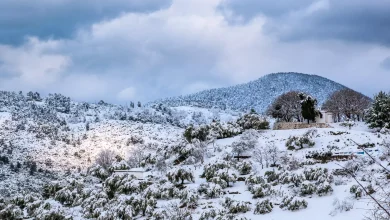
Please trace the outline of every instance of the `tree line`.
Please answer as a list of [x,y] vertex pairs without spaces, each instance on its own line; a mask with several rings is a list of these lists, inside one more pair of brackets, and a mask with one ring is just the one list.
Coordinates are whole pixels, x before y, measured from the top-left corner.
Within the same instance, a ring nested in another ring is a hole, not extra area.
[[[373,99],[370,98],[360,93],[350,89],[343,89],[333,93],[322,106],[321,109],[332,113],[334,117],[334,122],[349,121],[364,121],[371,129],[390,129],[390,92],[388,93],[382,91],[375,95]],[[317,100],[309,95],[301,93],[297,91],[292,91],[280,95],[268,108],[266,114],[280,121],[287,122],[292,122],[315,121],[315,117],[322,113],[317,110]]]

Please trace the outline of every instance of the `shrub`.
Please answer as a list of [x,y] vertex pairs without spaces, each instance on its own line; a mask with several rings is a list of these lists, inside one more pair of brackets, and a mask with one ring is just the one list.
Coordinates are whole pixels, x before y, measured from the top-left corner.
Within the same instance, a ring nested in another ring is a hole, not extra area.
[[268,200],[264,200],[261,202],[257,202],[255,206],[254,214],[266,214],[272,212],[273,206],[273,204],[267,199]]
[[254,112],[249,113],[245,114],[237,120],[237,124],[240,125],[244,130],[249,129],[262,130],[269,129],[269,122],[263,117]]
[[304,182],[301,186],[300,192],[301,194],[301,196],[311,195],[315,193],[317,190],[316,186],[315,186],[312,184],[308,182]]
[[237,170],[239,171],[240,175],[246,175],[250,173],[252,169],[252,164],[248,162],[244,161],[245,162],[238,163],[236,166]]
[[202,183],[198,188],[198,193],[206,195],[205,196],[205,198],[211,199],[212,198],[218,198],[224,194],[222,187],[220,185],[212,183]]
[[225,197],[225,199],[223,203],[222,202],[222,206],[226,209],[228,213],[234,214],[241,213],[245,213],[251,210],[249,203],[247,202],[238,201],[234,200],[229,197]]
[[361,198],[362,196],[363,191],[362,188],[357,185],[352,185],[350,189],[350,193],[355,195],[355,198]]
[[318,186],[317,190],[317,194],[318,196],[322,196],[327,195],[333,192],[333,190],[330,184],[326,182],[323,183],[322,183]]
[[308,203],[304,200],[300,200],[293,197],[284,197],[281,204],[280,203],[280,208],[282,209],[286,209],[292,211],[294,211],[307,208]]

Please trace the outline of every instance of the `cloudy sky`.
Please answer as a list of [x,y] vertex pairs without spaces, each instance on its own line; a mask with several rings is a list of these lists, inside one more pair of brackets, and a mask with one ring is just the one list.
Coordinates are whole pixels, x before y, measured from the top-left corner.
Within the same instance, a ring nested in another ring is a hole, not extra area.
[[163,97],[190,93],[206,89],[243,83],[273,72],[299,72],[321,75],[369,95],[382,90],[390,90],[390,1],[386,0],[260,0],[54,0],[0,0],[0,90],[27,91],[38,91],[43,94],[59,92],[78,100],[96,101],[101,99],[116,103],[122,103],[132,100],[148,101]]

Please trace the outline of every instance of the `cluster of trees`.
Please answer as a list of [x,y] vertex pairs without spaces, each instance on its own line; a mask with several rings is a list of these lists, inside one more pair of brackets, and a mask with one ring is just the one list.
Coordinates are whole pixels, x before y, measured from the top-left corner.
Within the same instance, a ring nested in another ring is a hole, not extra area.
[[[270,105],[267,111],[267,115],[277,119],[280,121],[289,122],[295,121],[300,122],[304,120],[314,121],[316,116],[321,114],[317,109],[317,100],[309,95],[295,91],[291,91],[281,95]],[[356,91],[347,88],[345,89],[339,90],[330,95],[326,102],[322,105],[322,109],[334,114],[336,121],[341,121],[344,119],[353,120],[357,120],[359,121],[364,119],[366,110],[370,107],[371,99]]]
[[317,109],[317,100],[309,95],[295,91],[290,91],[278,97],[268,108],[266,113],[270,116],[279,120],[280,121],[289,122],[296,121],[300,122],[306,119],[310,124],[310,121],[315,121],[315,117],[320,113]]
[[334,114],[336,120],[340,122],[343,117],[349,120],[357,120],[359,121],[364,119],[365,114],[365,110],[368,109],[371,103],[371,99],[364,95],[360,93],[350,89],[345,89],[334,92],[323,105],[322,108]]

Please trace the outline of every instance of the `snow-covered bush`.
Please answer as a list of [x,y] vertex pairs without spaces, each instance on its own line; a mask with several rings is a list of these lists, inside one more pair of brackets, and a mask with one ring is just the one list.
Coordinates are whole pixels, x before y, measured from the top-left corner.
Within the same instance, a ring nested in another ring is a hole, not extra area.
[[192,189],[190,190],[182,190],[179,197],[180,199],[181,204],[182,204],[189,208],[194,209],[196,208],[198,204],[199,196],[198,192]]
[[118,162],[118,161],[113,162],[109,168],[109,170],[110,172],[114,172],[116,170],[126,170],[130,169],[130,167],[126,161],[122,160]]
[[353,194],[354,194],[355,198],[361,198],[363,194],[363,190],[360,186],[356,185],[352,185],[350,189],[350,193]]
[[106,169],[99,165],[94,165],[96,166],[91,167],[88,171],[89,174],[100,179],[104,180],[110,175],[108,171]]
[[23,215],[21,208],[13,204],[10,204],[1,210],[0,211],[0,219],[22,219]]
[[207,210],[203,211],[199,219],[200,220],[212,220],[216,219],[217,216],[220,211],[215,209],[205,209]]
[[194,176],[192,171],[186,168],[178,167],[176,167],[169,171],[166,175],[169,181],[170,181],[173,183],[177,183],[184,184],[184,181],[193,182],[194,182]]
[[222,207],[224,207],[227,211],[229,213],[234,214],[241,213],[245,213],[251,210],[251,208],[248,202],[238,201],[234,200],[229,197],[225,197],[225,199],[222,203]]
[[317,194],[318,196],[322,196],[327,195],[333,192],[333,190],[331,186],[328,182],[322,182],[324,183],[320,183],[317,188]]
[[266,171],[264,175],[264,176],[267,180],[268,183],[275,182],[273,181],[278,181],[279,179],[279,174],[274,171]]
[[205,198],[211,199],[212,198],[217,198],[221,197],[224,193],[224,192],[221,186],[217,184],[211,183],[202,183],[204,184],[200,184],[200,185],[198,188],[198,193],[200,194],[204,194]]
[[345,199],[341,201],[337,198],[335,198],[333,202],[334,209],[331,211],[330,215],[333,216],[337,215],[337,213],[339,213],[349,211],[353,208],[354,204],[354,202],[349,198],[345,198]]
[[245,114],[242,116],[237,120],[237,124],[241,126],[242,128],[246,130],[249,129],[262,130],[269,129],[269,123],[266,119],[266,118],[260,115],[259,115],[255,112],[251,112],[246,114]]
[[204,169],[202,174],[201,177],[206,179],[209,182],[213,182],[221,185],[221,187],[225,188],[230,186],[230,183],[234,183],[236,181],[237,175],[233,171],[229,169],[231,164],[227,161],[222,160],[218,160],[213,163],[208,164],[204,166]]
[[259,185],[254,185],[252,186],[250,191],[253,195],[254,200],[255,199],[259,198],[263,198],[272,194],[274,192],[269,184],[257,184]]
[[250,175],[250,176],[246,178],[245,183],[248,187],[249,191],[250,189],[250,187],[257,184],[265,184],[265,181],[262,176],[254,175]]
[[240,175],[246,175],[250,173],[252,169],[252,164],[250,162],[244,161],[245,162],[240,162],[235,165],[237,170],[238,170]]
[[181,220],[192,220],[191,212],[186,208],[180,208],[178,203],[171,202],[169,203],[163,207],[163,210],[156,211],[154,214],[154,219],[162,219]]
[[280,205],[281,210],[282,209],[286,209],[292,211],[296,211],[298,210],[307,208],[308,203],[304,200],[305,199],[300,200],[294,197],[284,197]]
[[301,196],[311,195],[315,193],[317,191],[317,187],[309,182],[307,181],[306,181],[302,183],[300,190]]
[[231,170],[219,170],[215,173],[215,177],[214,177],[209,181],[221,186],[222,188],[226,188],[231,186],[231,183],[235,183],[237,179],[237,177],[236,173]]
[[272,212],[273,206],[272,202],[271,202],[267,199],[261,202],[257,202],[255,206],[254,213],[255,214],[266,214]]
[[316,181],[316,184],[324,183],[325,182],[332,183],[333,181],[333,175],[329,173],[328,169],[324,168],[315,168],[317,169],[311,168],[305,168],[304,172],[303,170],[304,177],[305,175],[306,180],[311,181]]

